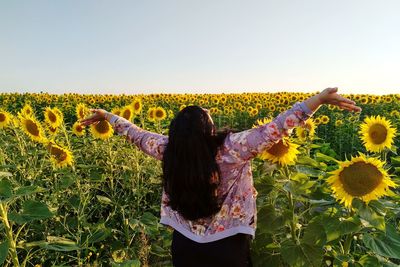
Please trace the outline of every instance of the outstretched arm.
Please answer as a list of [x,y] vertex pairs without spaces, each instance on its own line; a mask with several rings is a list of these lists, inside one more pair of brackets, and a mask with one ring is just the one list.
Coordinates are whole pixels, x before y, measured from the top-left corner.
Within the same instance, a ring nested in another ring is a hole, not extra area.
[[304,124],[304,122],[323,104],[331,104],[350,111],[361,111],[361,109],[352,101],[337,94],[337,88],[327,88],[320,93],[309,98],[301,103],[297,103],[290,109],[278,115],[272,122],[259,126],[259,127],[228,135],[224,144],[224,156],[227,161],[246,161],[256,156],[271,147],[285,136],[288,136],[293,128]]
[[163,135],[151,132],[143,129],[122,117],[116,115],[106,111],[102,109],[91,109],[94,114],[88,118],[84,119],[80,121],[82,125],[89,125],[97,122],[103,120],[107,120],[112,126],[114,130],[118,135],[125,136],[128,141],[135,144],[138,148],[147,154],[157,159],[161,160],[163,155],[164,150],[168,141],[168,137]]

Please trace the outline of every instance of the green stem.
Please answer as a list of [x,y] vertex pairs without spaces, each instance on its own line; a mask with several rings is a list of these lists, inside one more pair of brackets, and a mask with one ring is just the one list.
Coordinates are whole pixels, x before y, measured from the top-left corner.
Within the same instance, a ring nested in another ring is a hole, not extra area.
[[343,252],[344,250],[344,255],[348,255],[350,251],[351,244],[353,236],[352,234],[348,234],[346,237],[346,239],[344,243]]
[[[298,244],[299,242],[296,235],[295,213],[294,208],[294,204],[293,197],[291,192],[287,192],[287,196],[289,201],[289,208],[291,212],[291,220],[290,225],[291,235],[292,239],[295,244]],[[284,174],[286,178],[290,181],[290,172],[287,166],[284,166],[283,169]]]
[[14,266],[18,267],[19,266],[20,266],[18,259],[16,248],[16,242],[14,239],[13,235],[12,228],[9,223],[8,218],[7,210],[4,204],[2,202],[0,205],[0,213],[1,219],[3,222],[3,223],[8,241],[9,241],[9,249],[12,259]]
[[[347,255],[350,253],[350,250],[353,237],[353,232],[349,233],[346,237],[343,247],[344,254]],[[350,207],[349,217],[350,217],[354,216],[354,212]]]
[[294,220],[295,216],[294,211],[294,207],[292,195],[289,191],[288,193],[289,203],[289,207],[291,211],[291,220],[290,224],[291,232],[292,239],[295,244],[298,244],[298,242],[295,230],[297,228],[295,228],[296,226]]

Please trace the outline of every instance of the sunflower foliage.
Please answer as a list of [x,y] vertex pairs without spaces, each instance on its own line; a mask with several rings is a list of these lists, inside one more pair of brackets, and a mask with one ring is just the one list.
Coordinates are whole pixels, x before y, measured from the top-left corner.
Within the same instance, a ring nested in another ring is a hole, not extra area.
[[[0,266],[171,266],[171,230],[159,224],[159,207],[161,199],[161,164],[139,151],[122,137],[116,136],[109,124],[102,123],[92,127],[82,127],[77,122],[90,114],[90,108],[102,108],[124,117],[147,130],[168,134],[169,123],[178,111],[189,105],[199,105],[209,110],[218,129],[227,128],[245,130],[276,116],[312,94],[280,92],[276,93],[111,95],[67,94],[60,95],[0,93]],[[258,194],[257,201],[258,213],[256,237],[251,247],[254,266],[400,266],[399,213],[400,158],[398,154],[400,122],[400,94],[379,96],[371,95],[344,95],[360,104],[363,110],[361,114],[350,114],[332,106],[322,106],[307,123],[305,129],[295,129],[294,134],[253,160],[253,177]]]
[[170,255],[171,231],[159,224],[157,219],[161,193],[160,164],[136,149],[133,145],[118,137],[105,139],[100,139],[93,135],[81,136],[76,135],[72,126],[61,124],[59,133],[49,140],[40,127],[46,122],[27,115],[24,120],[19,120],[24,126],[9,123],[0,132],[0,266],[138,266],[142,264],[154,266],[170,265]]
[[[400,157],[391,157],[392,168],[376,155],[360,154],[347,161],[341,161],[323,140],[305,142],[299,137],[292,141],[300,143],[300,153],[294,165],[285,165],[263,160],[262,157],[253,161],[255,184],[258,194],[258,213],[256,237],[252,247],[252,253],[255,266],[396,266],[400,265],[399,196],[395,192],[399,183]],[[379,155],[386,159],[388,155]]]

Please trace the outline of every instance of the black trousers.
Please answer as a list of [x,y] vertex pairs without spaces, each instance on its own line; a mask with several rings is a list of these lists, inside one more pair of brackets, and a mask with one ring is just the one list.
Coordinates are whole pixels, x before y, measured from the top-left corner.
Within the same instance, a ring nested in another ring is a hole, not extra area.
[[237,234],[217,241],[205,243],[199,243],[189,239],[174,229],[171,247],[173,266],[178,267],[214,267],[251,267],[252,265],[250,255],[250,244],[251,236],[246,234]]

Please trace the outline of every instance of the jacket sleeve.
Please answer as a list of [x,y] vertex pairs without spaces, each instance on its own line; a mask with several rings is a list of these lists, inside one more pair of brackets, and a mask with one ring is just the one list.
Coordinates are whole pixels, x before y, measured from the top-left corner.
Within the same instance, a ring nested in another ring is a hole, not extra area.
[[285,136],[290,135],[293,128],[299,126],[304,125],[305,122],[313,113],[304,102],[294,104],[292,108],[280,114],[269,123],[250,129],[236,133],[232,133],[227,136],[222,147],[222,157],[224,161],[231,163],[250,160],[267,149],[271,147]]
[[159,160],[162,160],[163,154],[166,146],[168,142],[168,137],[164,135],[159,134],[148,131],[141,128],[129,121],[124,118],[108,112],[106,116],[107,121],[111,124],[114,130],[117,134],[121,136],[125,136],[128,141],[136,145],[140,150],[149,155]]

